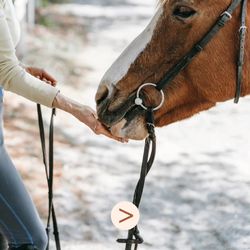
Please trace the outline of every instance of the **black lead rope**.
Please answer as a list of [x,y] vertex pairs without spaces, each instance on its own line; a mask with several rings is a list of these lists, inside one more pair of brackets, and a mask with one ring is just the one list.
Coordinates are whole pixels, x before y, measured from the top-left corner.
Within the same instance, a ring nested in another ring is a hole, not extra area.
[[[156,139],[154,125],[154,118],[153,111],[152,109],[148,109],[146,114],[146,118],[148,134],[149,134],[145,141],[144,151],[142,164],[141,169],[140,178],[137,184],[134,195],[133,201],[134,205],[138,208],[139,208],[143,192],[145,182],[147,174],[148,174],[153,164],[155,158],[156,150]],[[143,243],[143,239],[140,235],[139,231],[138,226],[137,226],[129,230],[127,239],[118,239],[117,242],[120,243],[125,243],[126,245],[125,250],[132,250],[133,243],[135,245],[134,250],[137,250],[138,245]]]
[[[50,234],[50,224],[51,218],[52,216],[53,227],[53,231],[55,239],[56,247],[57,250],[61,250],[59,233],[58,228],[56,215],[53,202],[53,179],[54,161],[53,157],[54,153],[54,144],[53,146],[54,138],[54,117],[57,111],[53,108],[50,121],[49,136],[49,158],[47,158],[46,142],[45,137],[45,133],[42,113],[40,104],[37,104],[38,123],[40,135],[42,152],[43,157],[43,161],[45,168],[46,177],[48,186],[48,214],[47,225],[46,229],[48,240],[47,250],[49,250]],[[47,160],[47,159],[49,160],[49,165]]]

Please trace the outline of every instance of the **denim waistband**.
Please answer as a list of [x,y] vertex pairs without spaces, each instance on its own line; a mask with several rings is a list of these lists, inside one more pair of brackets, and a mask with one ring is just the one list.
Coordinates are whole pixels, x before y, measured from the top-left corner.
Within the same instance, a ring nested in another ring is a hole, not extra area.
[[[0,88],[0,104],[2,104],[3,100],[3,90],[4,89]],[[1,121],[0,120],[0,122],[1,122]]]
[[4,102],[3,101],[3,90],[4,89],[0,88],[0,103]]

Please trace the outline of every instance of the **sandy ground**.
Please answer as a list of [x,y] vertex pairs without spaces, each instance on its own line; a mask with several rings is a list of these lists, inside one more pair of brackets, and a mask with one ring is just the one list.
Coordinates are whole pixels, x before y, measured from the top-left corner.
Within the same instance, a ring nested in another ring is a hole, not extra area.
[[[250,139],[248,133],[250,125],[250,98],[244,98],[237,107],[230,101],[185,121],[157,130],[158,140],[158,150],[155,164],[148,178],[142,202],[140,228],[146,243],[139,249],[146,250],[246,250],[250,249],[250,167]],[[122,200],[131,200],[138,174],[143,147],[143,142],[130,142],[127,146],[93,135],[89,130],[67,114],[58,111],[56,119],[55,155],[56,167],[55,199],[64,249],[90,249],[115,250],[125,248],[115,243],[116,237],[124,237],[126,233],[120,232],[113,227],[110,220],[110,211],[115,204]],[[25,55],[24,61],[47,68],[58,78],[61,91],[76,99],[94,107],[94,96],[99,81],[106,69],[126,46],[145,26],[154,11],[153,1],[104,1],[95,1],[85,1],[83,5],[61,5],[45,11],[43,15],[59,15],[60,25],[47,29],[39,27],[29,35],[27,48],[31,51]],[[45,178],[41,178],[43,171],[37,126],[35,105],[11,94],[5,96],[5,111],[6,144],[34,199],[42,218],[46,217],[46,191]],[[70,19],[68,28],[61,29],[60,24]],[[48,123],[49,110],[45,109],[45,119]],[[73,27],[74,22],[78,24],[75,31]],[[67,20],[60,15],[69,15]]]

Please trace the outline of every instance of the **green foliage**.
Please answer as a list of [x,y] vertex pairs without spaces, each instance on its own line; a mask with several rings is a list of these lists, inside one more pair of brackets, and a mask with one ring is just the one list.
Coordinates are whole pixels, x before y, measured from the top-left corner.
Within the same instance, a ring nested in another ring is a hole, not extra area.
[[[53,28],[57,26],[56,22],[55,21],[52,16],[46,16],[40,15],[39,11],[39,7],[36,9],[38,10],[36,16],[36,21],[37,23],[47,27]],[[47,7],[51,4],[59,4],[68,3],[72,0],[39,0],[39,5],[37,6],[43,7]]]
[[56,25],[53,19],[47,16],[40,16],[38,17],[37,18],[37,23],[44,26],[51,28],[55,27]]
[[45,7],[49,5],[50,0],[40,0],[41,6]]

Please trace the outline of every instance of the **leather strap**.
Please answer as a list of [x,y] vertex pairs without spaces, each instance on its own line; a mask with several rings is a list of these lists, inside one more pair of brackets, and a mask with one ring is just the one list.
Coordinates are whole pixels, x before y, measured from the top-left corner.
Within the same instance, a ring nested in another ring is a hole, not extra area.
[[236,93],[234,102],[237,103],[239,102],[239,99],[241,95],[242,88],[242,84],[243,78],[242,80],[243,73],[242,75],[244,62],[245,50],[246,35],[247,29],[246,25],[247,9],[247,0],[243,0],[243,2],[241,12],[241,26],[239,30],[239,51],[238,55],[237,74],[237,78]]
[[[222,13],[222,14],[214,25],[206,35],[182,58],[177,62],[177,64],[173,66],[157,84],[157,85],[156,89],[161,90],[165,87],[170,84],[173,79],[184,69],[190,64],[190,63],[205,47],[214,37],[225,25],[231,18],[233,13],[242,1],[243,0],[233,0],[232,2],[225,12]],[[239,67],[239,76],[242,72],[242,69],[241,71]],[[237,93],[240,91],[236,91]],[[248,1],[243,1],[246,2]],[[242,33],[244,32],[243,30]]]
[[[145,142],[143,158],[141,168],[140,178],[138,182],[135,190],[133,199],[133,203],[139,208],[144,188],[146,177],[150,170],[152,166],[155,159],[156,151],[156,139],[154,127],[154,117],[153,110],[148,108],[146,118],[147,124],[147,128],[149,135],[146,139]],[[120,243],[125,243],[126,245],[125,250],[131,250],[133,245],[135,245],[134,250],[136,250],[139,244],[142,244],[144,240],[143,239],[140,235],[139,231],[138,226],[137,226],[129,230],[127,239],[118,239],[117,242]]]
[[54,235],[55,239],[56,247],[57,250],[61,250],[60,242],[60,238],[58,228],[56,215],[54,206],[53,201],[53,179],[54,161],[53,157],[54,153],[54,144],[53,146],[54,137],[53,139],[54,133],[54,117],[56,113],[55,109],[52,110],[51,119],[50,118],[49,140],[49,165],[47,162],[46,145],[45,134],[44,126],[42,113],[40,104],[37,104],[37,108],[38,120],[42,151],[43,157],[43,161],[45,168],[46,177],[48,186],[48,197],[49,201],[48,208],[48,214],[47,225],[46,229],[48,240],[47,250],[49,250],[50,232],[50,226],[51,216],[52,218]]

